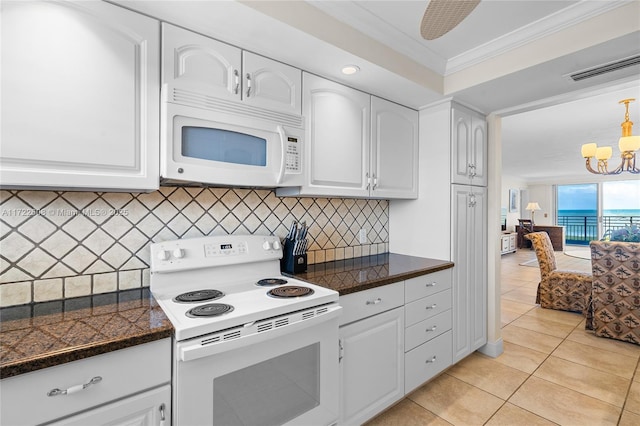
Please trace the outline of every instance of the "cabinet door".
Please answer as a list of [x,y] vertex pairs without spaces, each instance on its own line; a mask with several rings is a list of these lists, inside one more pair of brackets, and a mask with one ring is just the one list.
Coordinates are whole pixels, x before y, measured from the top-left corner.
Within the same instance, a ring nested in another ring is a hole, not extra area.
[[3,2],[1,18],[2,38],[2,65],[1,88],[2,95],[1,130],[2,147],[0,179],[4,187],[133,190],[154,190],[159,186],[159,34],[157,21],[102,1],[79,1],[75,2]]
[[470,145],[471,133],[471,115],[465,110],[454,106],[452,110],[452,129],[451,136],[452,158],[451,183],[470,184],[470,177],[469,177],[471,161],[468,149]]
[[301,191],[306,195],[324,195],[365,197],[369,195],[369,184],[367,178],[369,172],[370,110],[370,95],[315,76],[304,73],[303,78],[304,95],[303,100],[303,114],[306,119],[306,142],[310,148],[306,150],[307,184]]
[[245,103],[270,110],[297,115],[301,115],[301,89],[302,71],[296,68],[243,50],[243,99]]
[[168,101],[181,103],[183,98],[187,95],[188,103],[192,105],[206,104],[219,99],[235,100],[240,101],[241,97],[241,49],[163,22],[162,27],[163,57],[162,76],[164,95]]
[[485,247],[486,237],[486,188],[453,185],[452,192],[452,212],[453,216],[452,243],[452,260],[455,264],[453,271],[453,359],[456,363],[487,342],[487,286],[486,269],[487,259]]
[[375,97],[371,97],[371,106],[372,126],[371,133],[372,146],[371,153],[371,171],[372,182],[371,193],[372,197],[389,199],[398,198],[404,198],[408,199],[417,198],[418,172],[418,112],[400,105]]
[[162,426],[171,424],[171,388],[169,384],[159,388],[126,398],[69,418],[59,422],[52,423],[51,426],[84,426],[88,425],[129,426]]
[[404,361],[403,338],[404,329],[403,318],[403,308],[401,307],[362,320],[340,328],[340,345],[341,349],[340,376],[341,403],[339,424],[350,425],[361,424],[404,396]]
[[486,172],[487,158],[487,143],[486,120],[482,117],[474,115],[471,122],[471,137],[469,151],[471,159],[469,163],[473,164],[472,172],[473,176],[471,180],[473,185],[483,186],[487,186],[487,176]]
[[509,250],[509,237],[508,235],[505,235],[501,236],[501,253],[503,254],[508,252]]
[[468,184],[480,186],[486,186],[487,182],[486,169],[486,153],[487,149],[486,142],[486,120],[475,112],[459,106],[455,104],[452,109],[452,131],[451,135],[452,153],[452,159],[451,182],[459,184]]

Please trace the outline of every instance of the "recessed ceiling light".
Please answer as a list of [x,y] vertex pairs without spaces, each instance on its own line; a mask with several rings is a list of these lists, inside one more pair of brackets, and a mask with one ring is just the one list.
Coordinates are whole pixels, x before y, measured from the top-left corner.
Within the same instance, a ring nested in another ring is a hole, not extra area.
[[348,75],[354,74],[360,71],[360,69],[358,66],[354,65],[347,65],[342,68],[342,73]]

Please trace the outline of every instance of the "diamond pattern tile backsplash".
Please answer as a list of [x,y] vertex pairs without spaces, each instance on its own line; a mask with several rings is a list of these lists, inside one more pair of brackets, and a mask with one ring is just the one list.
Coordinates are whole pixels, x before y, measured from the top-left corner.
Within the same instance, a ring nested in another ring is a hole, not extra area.
[[[163,187],[157,192],[145,193],[67,192],[39,191],[0,191],[0,307],[61,299],[145,286],[149,285],[149,243],[180,238],[233,234],[271,234],[284,238],[293,220],[306,221],[309,228],[308,264],[311,264],[388,252],[388,201],[329,198],[278,198],[273,190],[213,188]],[[361,228],[366,229],[368,244],[359,244],[358,233]]]

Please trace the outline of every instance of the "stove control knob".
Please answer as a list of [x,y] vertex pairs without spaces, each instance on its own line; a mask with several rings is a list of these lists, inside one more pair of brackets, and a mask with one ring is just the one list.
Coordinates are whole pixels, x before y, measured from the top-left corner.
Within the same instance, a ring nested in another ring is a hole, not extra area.
[[270,250],[271,248],[271,243],[270,245],[269,241],[264,241],[263,245],[262,246],[264,250]]
[[169,259],[170,258],[170,254],[169,251],[165,250],[160,250],[157,255],[158,259],[162,261],[165,261]]
[[278,240],[275,240],[272,244],[273,249],[275,250],[279,250],[281,248],[281,244],[280,243]]
[[180,259],[184,257],[184,250],[180,248],[177,248],[173,250],[173,253],[172,253],[175,258]]

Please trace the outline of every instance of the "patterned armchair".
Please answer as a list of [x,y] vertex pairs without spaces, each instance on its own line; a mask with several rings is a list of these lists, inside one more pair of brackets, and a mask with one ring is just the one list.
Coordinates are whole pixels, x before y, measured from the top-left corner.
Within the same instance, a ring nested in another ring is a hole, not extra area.
[[592,304],[593,308],[593,329],[596,336],[612,338],[629,342],[640,344],[640,243],[608,241],[592,241],[590,245],[591,251],[593,282]]
[[555,256],[552,244],[547,232],[531,232],[524,237],[531,241],[539,264],[541,280],[538,286],[536,301],[543,308],[583,313],[587,321],[587,328],[591,329],[592,323],[591,306],[592,278],[591,274],[574,271],[557,269]]

